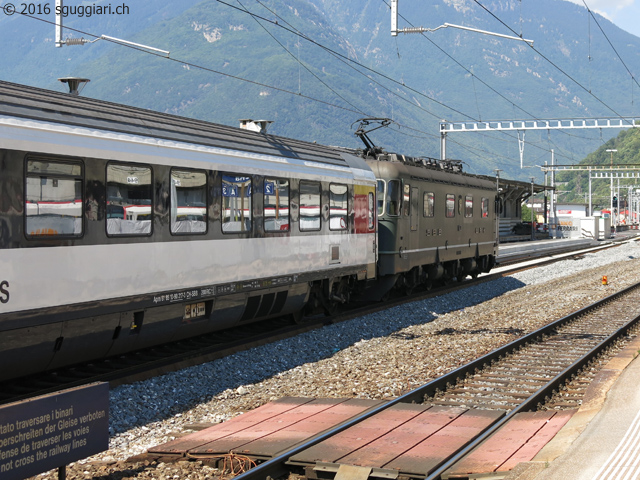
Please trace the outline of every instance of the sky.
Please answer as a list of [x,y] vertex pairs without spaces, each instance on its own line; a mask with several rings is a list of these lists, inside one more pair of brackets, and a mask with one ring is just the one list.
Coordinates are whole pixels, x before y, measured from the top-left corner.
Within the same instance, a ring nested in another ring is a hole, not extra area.
[[582,6],[587,5],[589,9],[603,16],[613,22],[614,24],[630,33],[640,37],[640,0],[567,0]]

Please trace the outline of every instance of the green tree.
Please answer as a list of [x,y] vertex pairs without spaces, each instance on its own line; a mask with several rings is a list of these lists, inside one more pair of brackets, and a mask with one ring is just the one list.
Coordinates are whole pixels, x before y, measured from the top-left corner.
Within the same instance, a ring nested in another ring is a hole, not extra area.
[[527,206],[527,205],[523,204],[521,208],[521,218],[523,222],[531,222],[532,220],[532,209]]

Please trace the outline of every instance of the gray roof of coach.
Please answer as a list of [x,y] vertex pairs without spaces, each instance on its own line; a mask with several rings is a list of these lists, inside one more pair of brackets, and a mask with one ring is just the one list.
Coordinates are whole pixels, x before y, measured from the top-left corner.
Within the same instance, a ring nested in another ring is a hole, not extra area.
[[154,111],[63,93],[0,81],[0,113],[9,115],[70,125],[80,126],[198,144],[215,147],[338,165],[348,166],[337,149],[313,143],[258,133],[252,131]]

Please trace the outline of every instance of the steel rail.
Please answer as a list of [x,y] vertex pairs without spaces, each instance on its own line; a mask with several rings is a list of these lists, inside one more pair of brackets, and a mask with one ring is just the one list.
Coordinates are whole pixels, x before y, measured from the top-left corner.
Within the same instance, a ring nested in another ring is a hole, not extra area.
[[[637,283],[559,319],[481,357],[382,405],[374,407],[336,427],[315,436],[238,476],[233,480],[261,480],[277,478],[290,473],[285,463],[287,459],[397,404],[404,403],[422,403],[424,398],[444,389],[498,359],[537,339],[554,332],[559,327],[569,323],[582,316],[635,290],[640,288],[640,283]],[[607,347],[625,333],[636,323],[640,322],[640,315],[631,320],[595,347],[587,354],[560,373],[512,411],[499,418],[470,443],[463,447],[437,467],[425,480],[438,480],[441,475],[493,434],[516,414],[534,408],[562,384]]]

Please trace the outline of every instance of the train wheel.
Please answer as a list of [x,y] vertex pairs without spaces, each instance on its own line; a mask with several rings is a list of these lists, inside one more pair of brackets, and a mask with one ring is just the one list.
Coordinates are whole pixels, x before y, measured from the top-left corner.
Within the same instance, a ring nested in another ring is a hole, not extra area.
[[350,298],[349,284],[347,279],[344,278],[336,281],[326,281],[325,286],[323,290],[322,303],[324,310],[325,316],[331,316],[336,314],[339,308],[339,306],[348,302]]
[[404,276],[404,293],[407,295],[411,295],[419,283],[419,272],[417,268],[414,268],[408,272]]

